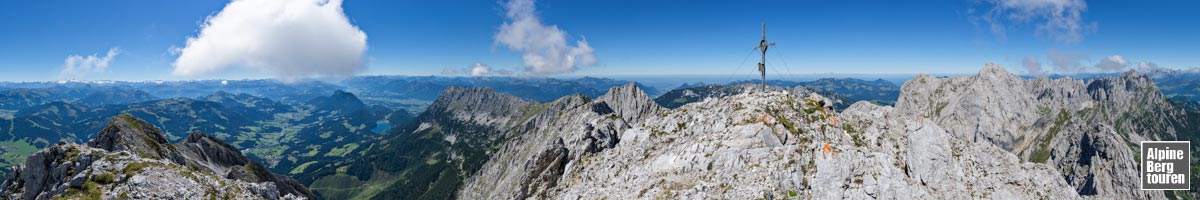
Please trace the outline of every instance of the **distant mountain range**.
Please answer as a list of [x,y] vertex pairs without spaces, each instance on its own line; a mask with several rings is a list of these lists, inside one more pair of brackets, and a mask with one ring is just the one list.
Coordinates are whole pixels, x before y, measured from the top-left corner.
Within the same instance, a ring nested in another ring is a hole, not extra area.
[[[272,173],[287,175],[325,199],[368,198],[468,198],[483,194],[501,194],[511,197],[568,197],[589,194],[575,189],[577,183],[597,187],[594,176],[577,174],[576,170],[608,173],[613,177],[646,171],[603,171],[597,156],[624,159],[610,166],[658,161],[663,156],[679,156],[665,149],[685,147],[653,144],[682,138],[670,135],[725,131],[750,124],[769,122],[779,145],[812,144],[817,141],[860,146],[876,140],[855,139],[870,130],[913,132],[902,127],[938,127],[929,136],[948,137],[951,143],[986,141],[998,148],[970,150],[977,155],[1012,155],[1022,162],[1051,163],[1058,172],[1022,167],[1004,167],[1066,177],[1065,183],[1036,183],[1050,187],[1075,187],[1077,194],[1048,194],[1042,197],[1088,196],[1124,197],[1085,181],[1086,173],[1109,173],[1099,177],[1108,184],[1128,175],[1106,171],[1123,165],[1100,163],[1083,166],[1061,158],[1077,158],[1075,147],[1061,147],[1059,141],[1098,137],[1087,128],[1121,134],[1120,140],[1134,141],[1149,138],[1193,140],[1200,118],[1200,76],[1186,72],[1154,72],[1143,74],[1097,74],[1068,79],[1021,78],[989,67],[970,78],[917,77],[900,86],[886,80],[822,79],[806,82],[768,81],[768,92],[761,95],[756,81],[737,81],[726,84],[684,84],[666,92],[640,84],[604,78],[536,79],[505,77],[446,77],[362,76],[336,82],[304,81],[290,84],[267,80],[152,82],[78,82],[0,83],[0,167],[22,165],[27,156],[43,148],[60,148],[59,141],[82,143],[110,125],[113,116],[125,114],[161,128],[162,137],[169,142],[186,142],[194,131],[225,142]],[[872,147],[838,147],[873,152],[895,153],[914,150],[902,141],[881,141],[899,149]],[[601,153],[627,144],[651,153],[641,158]],[[657,194],[695,194],[654,187],[637,189]],[[1023,102],[1020,106],[975,110],[999,102]],[[713,121],[705,117],[727,115],[744,121]],[[982,114],[996,114],[980,122],[961,121]],[[1103,151],[1123,155],[1126,150],[1103,145]],[[711,141],[693,141],[683,144],[722,146]],[[799,192],[827,194],[811,185]],[[811,156],[814,151],[806,146],[795,151]],[[848,127],[837,123],[841,118],[856,122]],[[928,118],[928,122],[893,119],[902,116],[908,119]],[[826,135],[846,132],[848,140]],[[1000,131],[1012,128],[1026,130],[1019,134]],[[767,169],[790,169],[796,166],[788,164]],[[1013,91],[986,93],[1006,86]],[[1024,113],[1014,117],[996,110]],[[1155,130],[1153,134],[1138,134],[1135,130]],[[1125,157],[1106,158],[1113,162],[1124,162]],[[504,186],[488,185],[491,181],[508,183]],[[731,114],[755,114],[754,119]],[[971,129],[984,134],[966,136]],[[1096,114],[1103,112],[1122,113],[1110,116]],[[739,140],[715,136],[708,139]],[[723,164],[717,168],[743,166]],[[873,120],[891,125],[866,123]],[[1084,107],[1083,99],[1094,102]]]
[[[871,81],[849,78],[825,78],[806,82],[799,82],[772,80],[765,82],[769,86],[786,88],[801,87],[805,90],[817,92],[833,100],[835,109],[841,110],[858,101],[867,101],[881,105],[893,105],[899,94],[899,86],[882,79]],[[723,85],[697,83],[693,84],[684,84],[674,90],[669,91],[654,100],[659,104],[668,108],[675,108],[690,103],[737,94],[759,89],[761,82],[747,81],[738,81]]]

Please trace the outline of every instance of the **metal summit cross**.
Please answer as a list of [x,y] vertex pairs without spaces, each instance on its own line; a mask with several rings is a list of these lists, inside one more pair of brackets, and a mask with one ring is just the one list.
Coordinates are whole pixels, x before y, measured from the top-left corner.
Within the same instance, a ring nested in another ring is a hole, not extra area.
[[759,45],[754,49],[760,50],[762,55],[761,63],[758,63],[758,69],[762,77],[762,92],[766,92],[765,91],[766,84],[765,79],[766,68],[765,63],[766,52],[768,48],[775,45],[775,43],[767,41],[765,35],[765,21],[762,26],[763,35],[762,39]]

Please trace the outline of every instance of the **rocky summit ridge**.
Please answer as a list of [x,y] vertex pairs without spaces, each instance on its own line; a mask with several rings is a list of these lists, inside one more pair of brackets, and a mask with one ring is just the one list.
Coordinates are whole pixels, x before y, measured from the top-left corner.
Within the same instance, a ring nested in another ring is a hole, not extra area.
[[502,144],[478,170],[467,177],[455,196],[462,199],[602,199],[703,198],[734,199],[765,198],[845,199],[956,199],[981,198],[1050,199],[1165,199],[1170,192],[1137,190],[1136,141],[1181,139],[1176,133],[1187,126],[1178,118],[1180,111],[1167,102],[1148,78],[1133,72],[1086,82],[1073,79],[1023,79],[989,63],[976,75],[945,78],[922,75],[905,84],[895,108],[858,101],[840,113],[830,109],[828,99],[815,93],[794,90],[742,91],[736,94],[715,96],[673,109],[657,107],[649,97],[628,84],[594,100],[576,94],[545,104],[545,110],[504,133],[513,137]]
[[265,167],[249,160],[235,148],[219,139],[196,132],[189,135],[186,140],[177,144],[170,144],[161,130],[150,124],[126,113],[113,118],[104,129],[85,145],[67,143],[63,142],[47,148],[30,156],[25,165],[14,168],[0,185],[0,196],[6,199],[242,199],[315,199],[314,195],[307,189],[290,178],[270,173]]
[[1133,71],[1126,72],[1114,77],[1105,77],[1085,82],[1070,78],[1055,79],[1041,78],[1026,80],[1009,73],[996,64],[987,64],[977,75],[946,78],[935,78],[927,75],[919,76],[904,85],[896,107],[900,115],[930,119],[957,137],[974,143],[995,145],[1017,155],[1027,161],[1055,166],[1063,179],[1070,183],[1080,195],[1097,195],[1101,197],[1162,197],[1159,191],[1146,192],[1139,189],[1137,156],[1140,141],[1187,140],[1185,133],[1196,128],[1194,124],[1189,124],[1186,113],[1169,102],[1150,78]]

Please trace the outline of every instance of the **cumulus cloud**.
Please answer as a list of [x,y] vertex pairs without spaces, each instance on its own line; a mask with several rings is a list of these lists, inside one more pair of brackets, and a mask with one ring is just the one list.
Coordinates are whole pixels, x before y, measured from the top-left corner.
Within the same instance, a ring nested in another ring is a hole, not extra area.
[[59,79],[82,79],[92,77],[97,74],[107,72],[109,66],[115,57],[120,54],[120,49],[115,47],[108,50],[104,57],[98,57],[95,53],[87,56],[75,55],[69,55],[64,62],[63,68],[58,75]]
[[478,76],[487,75],[491,73],[491,69],[490,66],[479,63],[474,63],[471,68],[471,75],[474,76]]
[[185,76],[206,75],[233,67],[241,67],[260,70],[287,81],[308,77],[326,77],[349,76],[365,69],[366,34],[348,20],[341,6],[343,0],[235,0],[228,4],[218,13],[207,18],[197,36],[188,38],[186,46],[177,50],[179,57],[174,63],[173,74]]
[[1096,68],[1103,72],[1111,72],[1120,71],[1125,69],[1130,65],[1122,56],[1118,55],[1113,55],[1107,57],[1103,59],[1097,64],[1096,63]]
[[456,76],[460,75],[481,76],[492,76],[496,75],[505,76],[509,76],[514,74],[514,72],[510,70],[506,69],[497,69],[493,70],[490,66],[480,63],[474,63],[469,67],[464,69],[456,68],[446,68],[442,70],[441,74],[446,75]]
[[1150,62],[1146,61],[1142,61],[1138,63],[1138,71],[1147,72],[1151,71],[1155,71],[1161,69],[1157,64]]
[[511,0],[505,4],[504,9],[506,10],[505,21],[493,37],[495,43],[501,44],[512,50],[521,52],[524,66],[526,71],[536,75],[545,75],[566,73],[574,71],[580,67],[593,65],[597,62],[593,50],[584,38],[576,41],[575,46],[568,45],[567,33],[556,26],[543,24],[536,12],[533,0]]
[[[1098,25],[1094,22],[1084,22],[1082,15],[1087,9],[1087,4],[1082,0],[985,0],[992,8],[982,13],[980,18],[988,24],[988,27],[998,38],[1005,39],[1009,27],[1032,23],[1035,27],[1035,34],[1065,43],[1076,43],[1082,41],[1086,33],[1095,30]],[[967,13],[974,13],[975,9],[970,9]]]
[[1021,62],[1022,66],[1024,67],[1028,74],[1033,75],[1041,75],[1045,73],[1043,69],[1042,65],[1037,57],[1029,56],[1030,57],[1025,57]]

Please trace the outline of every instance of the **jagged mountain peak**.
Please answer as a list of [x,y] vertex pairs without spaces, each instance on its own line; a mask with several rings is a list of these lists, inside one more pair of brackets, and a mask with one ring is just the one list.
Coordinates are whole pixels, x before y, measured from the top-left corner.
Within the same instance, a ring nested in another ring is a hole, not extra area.
[[[1118,76],[1099,78],[1086,82],[1072,78],[1051,79],[1045,78],[1026,80],[1003,72],[999,66],[988,64],[978,75],[943,78],[920,76],[905,84],[895,108],[896,114],[904,117],[929,119],[957,139],[973,142],[978,146],[996,146],[1017,155],[1024,161],[1050,164],[1062,172],[1061,176],[1076,188],[1106,188],[1093,190],[1080,190],[1079,195],[1098,195],[1102,197],[1121,197],[1125,195],[1143,195],[1141,191],[1121,185],[1134,184],[1127,180],[1136,180],[1136,174],[1114,172],[1128,166],[1125,162],[1136,163],[1131,156],[1136,150],[1121,145],[1108,145],[1120,141],[1134,143],[1146,140],[1175,140],[1187,117],[1167,101],[1149,77],[1133,72],[1126,72]],[[1081,143],[1079,138],[1089,134],[1117,136],[1103,142]],[[1087,149],[1101,149],[1090,151],[1121,156],[1100,158],[1089,156]],[[1082,167],[1081,160],[1105,159]]]
[[219,139],[195,131],[183,142],[173,145],[169,143],[160,129],[129,114],[121,114],[113,118],[103,130],[85,146],[71,143],[60,143],[37,152],[28,158],[25,165],[14,167],[0,186],[0,195],[4,199],[161,199],[183,198],[226,199],[314,199],[315,195],[292,179],[270,173],[265,167],[249,160],[235,148]]
[[129,114],[122,114],[112,118],[106,127],[97,134],[95,138],[88,142],[88,146],[103,149],[109,151],[129,151],[140,156],[157,158],[170,160],[178,162],[182,159],[167,139],[162,130],[148,123]]
[[628,122],[635,122],[648,116],[661,112],[665,109],[659,105],[643,91],[637,87],[636,83],[631,82],[618,87],[613,87],[604,95],[597,98],[597,101],[606,103],[615,113]]
[[312,198],[316,196],[297,182],[287,177],[273,174],[265,167],[258,163],[251,160],[245,156],[235,147],[218,138],[207,135],[199,131],[193,131],[185,140],[175,145],[186,159],[186,165],[221,176],[228,179],[245,181],[251,183],[271,183],[282,194],[293,194],[299,197]]
[[983,67],[976,76],[987,78],[1000,77],[1008,78],[1009,77],[1017,77],[1013,74],[1009,73],[1006,69],[1002,67],[997,64],[988,62]]
[[512,95],[500,93],[488,87],[464,87],[452,86],[443,91],[442,95],[435,100],[428,109],[438,112],[471,113],[485,113],[498,116],[513,113],[517,108],[530,102]]

